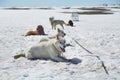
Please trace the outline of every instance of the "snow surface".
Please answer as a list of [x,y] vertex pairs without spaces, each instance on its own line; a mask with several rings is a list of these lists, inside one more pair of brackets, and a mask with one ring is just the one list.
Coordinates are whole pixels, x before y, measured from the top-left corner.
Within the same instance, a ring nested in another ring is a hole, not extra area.
[[[65,21],[66,22],[71,19],[71,14],[67,14],[61,13],[61,12],[65,11],[66,13],[67,9],[63,9],[57,8],[54,10],[39,10],[35,9],[29,10],[0,10],[0,80],[120,80],[120,9],[113,9],[111,10],[115,13],[113,14],[103,15],[79,15],[80,22],[74,22],[75,27],[65,26],[64,32],[67,34],[65,38],[68,44],[69,43],[74,45],[66,48],[66,52],[63,54],[66,58],[71,59],[74,61],[78,61],[78,64],[62,62],[54,62],[50,60],[33,60],[33,61],[22,58],[22,57],[16,60],[13,59],[13,55],[14,55],[22,50],[26,49],[29,46],[33,44],[37,44],[42,36],[34,36],[24,37],[25,33],[29,30],[34,30],[37,26],[38,24],[42,24],[44,27],[46,35],[47,34],[51,35],[55,33],[55,30],[52,30],[51,27],[49,20],[49,17],[54,16],[56,20],[57,19],[60,19]],[[79,44],[84,46],[87,50],[91,51],[93,54],[89,53],[79,46]],[[101,63],[101,61],[103,61],[107,71],[108,71],[109,75],[107,74],[106,73]],[[67,11],[79,11],[76,9],[70,9]],[[95,56],[95,55],[99,56],[100,60]],[[61,28],[59,25],[57,27]],[[76,41],[80,43],[78,44],[79,43],[74,42]]]

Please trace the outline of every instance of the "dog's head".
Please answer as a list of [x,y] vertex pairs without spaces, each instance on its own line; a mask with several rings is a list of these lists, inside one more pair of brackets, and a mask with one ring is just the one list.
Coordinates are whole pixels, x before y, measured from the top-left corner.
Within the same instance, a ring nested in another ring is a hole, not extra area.
[[41,34],[44,34],[44,29],[42,25],[38,25],[36,29],[39,33],[39,34],[43,35]]
[[42,25],[38,25],[36,29],[38,31],[39,31],[43,30],[43,26]]
[[54,44],[54,45],[59,52],[65,52],[66,42],[64,38],[62,37],[57,36],[56,39],[55,43]]
[[54,17],[50,17],[49,20],[52,21],[54,20]]
[[68,23],[70,26],[73,26],[73,21],[71,20],[69,20]]
[[63,37],[67,34],[62,30],[61,31],[58,27],[57,31],[57,35]]

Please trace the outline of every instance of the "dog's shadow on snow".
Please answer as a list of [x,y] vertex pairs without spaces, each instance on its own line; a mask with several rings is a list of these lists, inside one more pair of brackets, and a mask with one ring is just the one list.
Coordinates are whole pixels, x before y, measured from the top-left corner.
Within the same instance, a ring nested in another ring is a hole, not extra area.
[[[66,63],[77,64],[81,63],[83,61],[78,58],[73,58],[71,59],[65,59],[68,61],[65,61]],[[45,61],[50,60],[55,62],[59,62],[60,61],[55,61],[50,59],[46,59],[42,58],[43,59],[38,58],[34,58],[30,60],[47,60]]]
[[69,62],[73,64],[78,64],[82,62],[82,60],[78,58],[71,58],[73,59],[69,59]]

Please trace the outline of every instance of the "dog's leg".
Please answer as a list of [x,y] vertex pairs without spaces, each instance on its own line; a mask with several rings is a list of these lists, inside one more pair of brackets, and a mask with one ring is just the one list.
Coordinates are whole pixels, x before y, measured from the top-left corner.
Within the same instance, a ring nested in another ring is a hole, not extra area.
[[63,24],[59,24],[62,26],[63,30],[64,28]]
[[50,54],[49,52],[50,59],[57,62],[67,62],[69,61],[61,56],[57,56],[59,55],[53,50],[52,49]]
[[54,26],[54,30],[56,30],[56,25],[54,23],[53,28]]
[[64,60],[64,62],[69,62],[71,60],[64,58],[66,57],[60,56],[58,57]]
[[53,25],[51,23],[52,28],[53,30]]
[[56,25],[54,24],[53,23],[52,28],[55,30],[56,29]]
[[59,57],[55,57],[51,59],[54,61],[59,62],[65,62],[67,61]]
[[54,30],[56,30],[56,25],[52,26],[54,27]]
[[14,54],[14,59],[18,59],[20,57],[25,57],[25,54],[22,52],[21,52],[17,54],[15,56]]
[[54,26],[55,31],[56,30],[56,26]]
[[61,56],[51,56],[51,58],[53,61],[60,62],[68,62],[70,61],[65,58]]

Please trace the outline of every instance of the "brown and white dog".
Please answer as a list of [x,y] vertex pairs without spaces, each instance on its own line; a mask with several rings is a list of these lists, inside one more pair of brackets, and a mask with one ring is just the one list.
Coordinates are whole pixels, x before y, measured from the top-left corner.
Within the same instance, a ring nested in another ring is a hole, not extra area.
[[74,25],[72,20],[69,20],[67,26],[69,26],[73,27]]
[[42,25],[38,25],[35,31],[28,31],[25,36],[36,35],[45,35],[44,29]]

